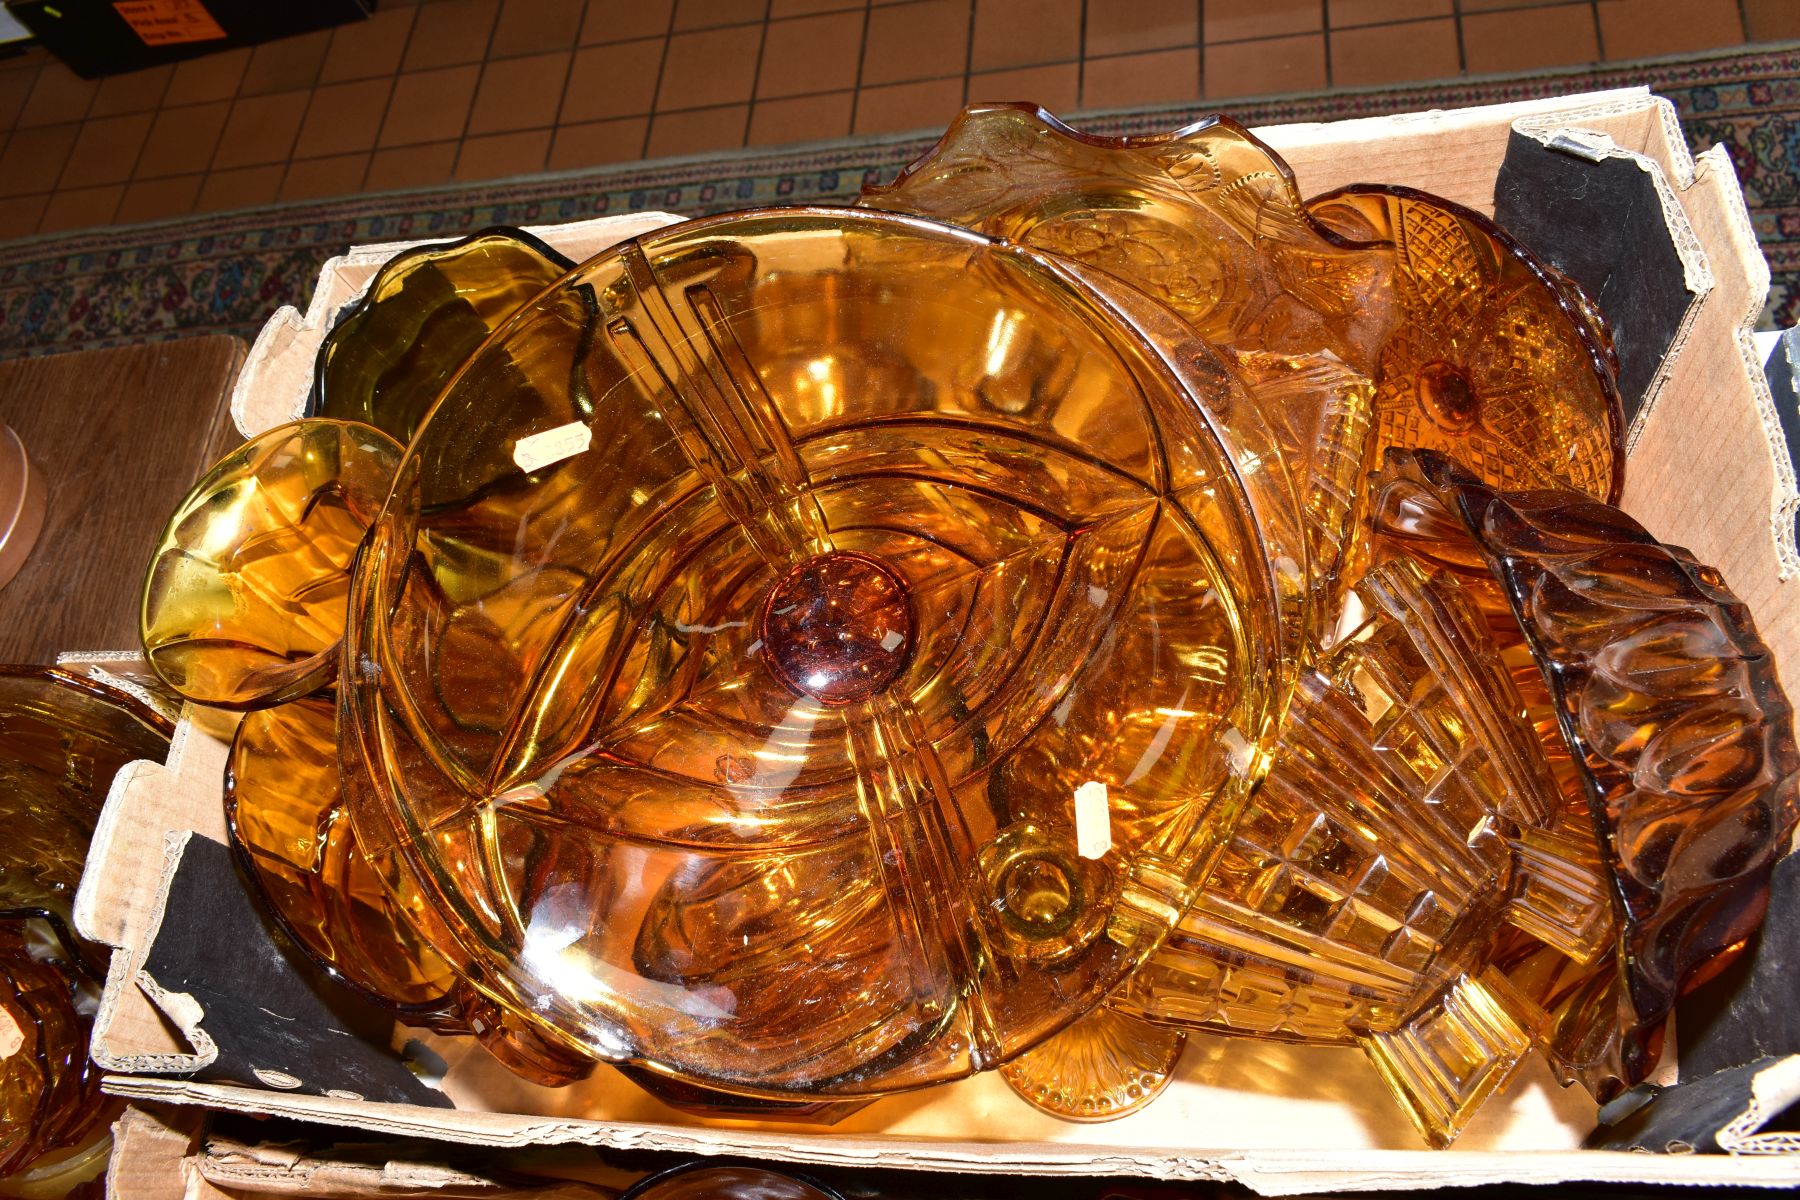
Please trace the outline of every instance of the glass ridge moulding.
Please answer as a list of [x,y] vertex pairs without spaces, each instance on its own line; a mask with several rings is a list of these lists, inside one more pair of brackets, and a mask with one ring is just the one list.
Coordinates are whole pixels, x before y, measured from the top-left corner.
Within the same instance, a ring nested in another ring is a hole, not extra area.
[[215,465],[173,513],[147,570],[140,608],[140,636],[150,665],[169,687],[188,700],[224,708],[246,710],[278,704],[328,684],[337,667],[350,563],[384,499],[400,454],[400,445],[371,425],[311,418],[271,429],[246,443]]
[[[1563,491],[1498,492],[1439,454],[1391,454],[1378,481],[1374,516],[1379,533],[1416,554],[1429,554],[1461,569],[1492,572],[1542,671],[1562,730],[1582,770],[1619,920],[1618,1052],[1624,1085],[1643,1081],[1659,1059],[1664,1023],[1677,998],[1723,969],[1743,951],[1767,910],[1770,870],[1789,847],[1800,812],[1800,752],[1795,748],[1792,709],[1748,609],[1726,586],[1721,575],[1680,548],[1661,544],[1624,512]],[[1576,1009],[1597,997],[1579,994],[1566,998]]]
[[[1278,703],[1275,570],[1210,412],[1248,403],[1240,382],[1199,341],[1154,342],[1056,259],[933,222],[866,211],[786,209],[698,221],[638,239],[587,263],[510,320],[462,370],[420,427],[355,571],[338,728],[346,798],[363,853],[450,966],[523,1021],[566,1046],[702,1086],[768,1099],[859,1097],[957,1078],[1013,1057],[1093,1006],[1150,953],[1187,906],[1265,761]],[[1106,801],[1076,824],[1082,790]]]
[[447,244],[427,245],[398,255],[382,266],[365,290],[320,343],[308,415],[364,423],[382,430],[403,446],[453,373],[502,322],[576,264],[524,230],[497,226]]
[[1581,290],[1478,213],[1407,188],[1357,187],[1303,202],[1287,163],[1247,130],[1226,118],[1210,118],[1162,136],[1104,137],[1082,134],[1031,104],[972,106],[892,185],[866,189],[858,204],[944,220],[1059,255],[1099,273],[1098,289],[1121,281],[1178,315],[1243,375],[1302,498],[1314,605],[1332,608],[1335,576],[1356,577],[1357,502],[1365,475],[1385,447],[1431,446],[1457,454],[1498,486],[1567,482],[1600,499],[1616,499],[1623,472],[1622,415],[1610,338]]

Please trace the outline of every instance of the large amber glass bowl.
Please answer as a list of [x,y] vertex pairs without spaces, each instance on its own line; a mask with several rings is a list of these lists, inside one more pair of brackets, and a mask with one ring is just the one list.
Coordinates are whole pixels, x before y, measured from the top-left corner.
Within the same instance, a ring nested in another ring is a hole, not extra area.
[[339,725],[347,799],[359,841],[377,872],[454,968],[537,1029],[590,1054],[746,1096],[861,1096],[955,1078],[1015,1056],[1094,1006],[1156,947],[1190,902],[1267,755],[1277,695],[1275,569],[1211,416],[1249,397],[1204,343],[1177,335],[1152,341],[1056,259],[916,217],[789,208],[688,223],[589,261],[514,317],[465,366],[421,425],[354,574]]

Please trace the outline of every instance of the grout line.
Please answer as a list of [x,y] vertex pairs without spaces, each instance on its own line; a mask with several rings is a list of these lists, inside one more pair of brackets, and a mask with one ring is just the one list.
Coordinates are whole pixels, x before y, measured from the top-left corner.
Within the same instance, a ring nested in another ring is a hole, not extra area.
[[[483,54],[477,61],[477,73],[468,109],[464,118],[462,132],[457,139],[457,150],[452,165],[452,181],[462,177],[458,174],[471,132],[472,120],[477,108],[482,84],[485,78],[494,40],[497,33],[502,5],[496,4],[493,18],[484,43]],[[545,159],[548,155],[548,142],[546,142]],[[571,56],[571,71],[573,65]]]
[[1090,0],[1082,0],[1081,11],[1081,23],[1079,31],[1078,44],[1079,57],[1076,62],[1076,76],[1075,109],[1083,108],[1082,98],[1085,87],[1085,69],[1088,56],[1088,34],[1090,15]]
[[1459,75],[1466,76],[1469,70],[1467,58],[1465,33],[1463,23],[1462,0],[1452,0],[1452,13],[1455,33]]
[[680,0],[673,0],[670,6],[669,20],[664,33],[662,48],[655,80],[650,95],[651,110],[645,124],[645,132],[639,157],[640,161],[649,159],[651,138],[654,127],[661,85],[666,71],[670,48],[675,32],[675,16]]
[[755,63],[750,82],[750,93],[747,101],[742,133],[737,148],[742,149],[748,147],[750,130],[755,111],[770,22],[766,19],[772,8],[772,0],[765,0],[764,7],[765,21],[761,24]]
[[846,136],[854,136],[862,87],[862,78],[867,52],[868,35],[872,19],[872,0],[865,0],[863,7],[863,20],[855,75],[852,90],[849,126]]
[[975,42],[977,16],[980,0],[969,0],[969,13],[963,72],[963,82],[961,106],[966,107],[969,103],[973,69],[973,50]]
[[1329,0],[1319,0],[1320,8],[1320,34],[1323,40],[1325,87],[1329,89],[1335,86],[1333,78],[1334,72],[1329,5]]
[[1207,95],[1206,88],[1205,53],[1206,49],[1205,26],[1205,0],[1196,0],[1196,44],[1198,64],[1198,89],[1195,94],[1197,98],[1203,98]]
[[551,135],[551,153],[553,153],[556,136],[563,126],[563,117],[567,102],[577,71],[576,59],[584,48],[580,43],[580,31],[586,27],[586,18],[593,0],[581,0],[581,13],[576,26],[575,44],[570,47],[569,65],[553,120]]
[[1598,60],[1603,63],[1607,60],[1607,53],[1604,34],[1598,7],[1598,0],[1588,0],[1593,20]]
[[[371,147],[369,162],[365,167],[361,184],[362,189],[366,192],[373,165],[374,155],[382,150],[382,135],[385,131],[386,123],[392,113],[406,56],[410,49],[414,33],[418,26],[418,8],[415,4],[408,11],[412,14],[394,70],[388,74],[389,84],[387,99],[383,106],[382,116],[376,127],[375,144]],[[381,78],[377,75],[368,78]]]

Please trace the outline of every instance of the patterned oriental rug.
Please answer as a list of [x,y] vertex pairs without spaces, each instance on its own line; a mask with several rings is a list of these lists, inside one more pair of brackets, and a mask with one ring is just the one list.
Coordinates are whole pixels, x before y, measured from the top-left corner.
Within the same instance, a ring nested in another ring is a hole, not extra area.
[[[453,237],[493,224],[546,224],[650,208],[695,215],[772,203],[849,202],[865,184],[888,181],[936,139],[915,134],[619,166],[576,173],[345,198],[0,243],[0,359],[214,331],[251,337],[274,309],[286,303],[304,308],[321,264],[353,243]],[[1674,101],[1695,152],[1724,142],[1736,165],[1773,279],[1764,328],[1800,324],[1800,43],[1607,67],[1380,89],[1267,98],[1239,104],[1168,106],[1083,118],[1075,123],[1091,131],[1116,134],[1165,131],[1212,111],[1252,126],[1498,103],[1642,84]]]

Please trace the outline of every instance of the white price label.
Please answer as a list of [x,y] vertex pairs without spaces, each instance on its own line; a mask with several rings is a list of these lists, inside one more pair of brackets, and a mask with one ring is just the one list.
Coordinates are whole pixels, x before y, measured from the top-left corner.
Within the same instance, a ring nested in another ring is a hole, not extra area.
[[1099,859],[1111,850],[1113,845],[1111,833],[1108,789],[1104,782],[1091,780],[1079,785],[1074,794],[1075,818],[1078,855],[1090,859]]
[[11,1013],[5,1010],[0,1010],[0,1061],[9,1058],[20,1051],[25,1041],[24,1033]]
[[577,421],[522,438],[515,445],[513,457],[516,464],[523,472],[530,473],[585,452],[591,448],[592,432],[583,422]]

